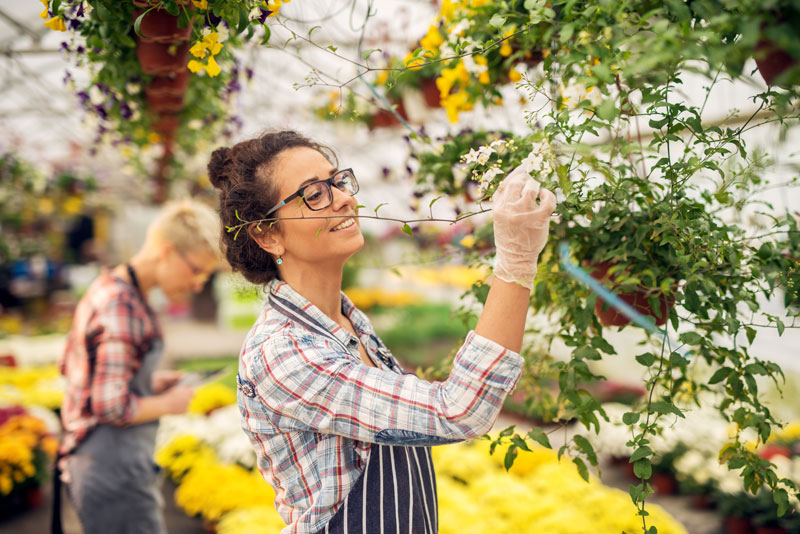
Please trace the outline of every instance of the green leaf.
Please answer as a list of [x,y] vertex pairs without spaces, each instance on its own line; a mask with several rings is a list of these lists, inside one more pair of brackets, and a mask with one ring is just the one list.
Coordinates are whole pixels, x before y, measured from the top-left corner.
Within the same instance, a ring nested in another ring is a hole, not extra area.
[[590,442],[583,436],[579,435],[574,435],[573,440],[576,444],[581,452],[585,454],[591,465],[596,466],[598,463],[596,454],[594,448]]
[[654,401],[650,406],[650,411],[662,414],[673,414],[678,416],[682,418],[686,418],[682,412],[678,407],[671,403],[666,401]]
[[644,446],[637,449],[631,456],[629,460],[632,463],[648,457],[652,455],[653,451],[648,446]]
[[263,45],[269,44],[268,43],[271,36],[271,31],[268,25],[266,23],[262,25],[265,33],[263,38],[262,39],[260,44]]
[[709,384],[713,385],[723,381],[729,376],[733,369],[723,367],[714,372],[714,373],[709,380]]
[[506,20],[506,17],[501,16],[499,13],[495,13],[489,21],[489,25],[493,27],[498,29],[502,27]]
[[584,346],[577,349],[573,352],[573,357],[577,359],[600,360],[602,357],[598,351],[594,348],[589,346]]
[[326,48],[329,50],[335,53],[338,49],[338,47],[331,45],[330,45]]
[[589,482],[589,473],[588,469],[586,465],[581,458],[575,457],[571,459],[576,466],[581,477],[587,482]]
[[574,33],[574,24],[570,23],[563,25],[559,33],[559,40],[561,43],[565,43],[570,40]]
[[368,49],[362,52],[362,59],[367,60],[372,53],[377,52],[381,52],[381,49],[375,48],[371,49]]
[[651,353],[646,353],[635,356],[635,359],[642,365],[646,367],[652,366],[655,361],[655,356]]
[[313,32],[318,29],[323,27],[321,25],[318,25],[314,26],[310,29],[309,30],[307,36],[310,38]]
[[679,339],[685,343],[692,345],[700,345],[704,338],[695,332],[685,332],[679,335]]
[[529,452],[531,452],[531,450],[528,446],[524,439],[523,439],[518,435],[514,435],[511,439],[512,443],[518,447],[520,449]]
[[641,459],[634,463],[633,468],[634,473],[636,477],[645,480],[649,479],[652,474],[652,465],[650,460],[645,459]]
[[547,435],[541,427],[535,427],[527,433],[527,436],[548,449],[552,448]]
[[622,420],[624,424],[628,425],[632,425],[636,423],[640,419],[640,414],[635,412],[627,412],[623,414]]
[[757,332],[754,328],[750,327],[745,327],[745,330],[748,341],[748,342],[751,346],[756,336]]
[[387,203],[382,203],[380,204],[374,208],[374,212],[377,216],[378,213],[378,210],[383,206],[389,204]]
[[518,452],[516,445],[512,445],[507,451],[504,460],[504,465],[507,472],[511,468],[517,456]]
[[607,342],[604,338],[600,337],[593,337],[591,340],[591,345],[596,348],[608,354],[617,354],[615,350],[611,344]]
[[402,229],[403,232],[410,236],[413,236],[413,232],[410,226],[406,223],[405,223]]
[[596,108],[596,114],[600,119],[608,121],[612,120],[618,116],[619,111],[614,100],[615,99],[607,98]]
[[137,17],[134,23],[134,31],[136,35],[143,38],[145,37],[141,32],[141,26],[143,19],[148,13],[148,11],[145,11]]
[[776,318],[775,320],[778,332],[778,334],[780,337],[783,333],[785,329],[785,325],[784,324],[781,320]]

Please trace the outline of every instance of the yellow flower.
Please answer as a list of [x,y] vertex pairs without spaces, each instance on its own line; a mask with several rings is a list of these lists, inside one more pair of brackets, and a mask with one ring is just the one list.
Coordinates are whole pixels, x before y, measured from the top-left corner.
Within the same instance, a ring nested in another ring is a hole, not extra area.
[[207,64],[205,68],[209,76],[213,77],[219,74],[221,70],[213,56],[210,56]]
[[488,71],[484,71],[482,72],[481,72],[478,78],[478,81],[483,84],[489,84],[490,82],[490,76]]
[[191,54],[198,58],[202,58],[206,56],[206,52],[210,52],[211,56],[218,54],[221,50],[223,46],[222,43],[218,43],[219,35],[217,31],[212,31],[207,35],[203,36],[201,40],[197,41],[190,49]]
[[160,142],[161,138],[158,134],[154,132],[150,132],[147,136],[147,141],[151,144],[156,144]]
[[512,68],[509,72],[509,78],[512,82],[516,82],[522,79],[522,75],[515,69]]
[[448,95],[442,99],[442,105],[446,110],[448,118],[451,123],[458,122],[459,111],[467,111],[473,109],[473,104],[469,99],[469,95],[463,91],[459,91],[450,95]]
[[215,409],[232,404],[236,403],[236,394],[231,388],[219,383],[210,383],[197,388],[191,401],[188,408],[188,413],[201,414],[209,413]]
[[428,50],[436,50],[444,41],[444,39],[440,33],[436,25],[431,25],[426,35],[420,41],[420,45],[424,48]]
[[66,31],[66,27],[63,18],[59,15],[60,16],[55,16],[44,22],[44,25],[52,30],[56,31],[60,31],[62,32]]
[[49,10],[49,0],[41,0],[41,1],[44,6],[44,10],[40,13],[40,17],[43,19],[47,19],[48,18]]
[[462,238],[459,242],[460,245],[466,248],[471,248],[475,245],[476,241],[474,235],[470,234]]
[[500,49],[499,53],[504,57],[508,57],[513,52],[512,48],[509,44],[508,41],[504,41]]
[[205,68],[204,64],[196,60],[190,60],[188,64],[188,68],[192,73],[196,73],[201,71]]
[[207,10],[208,8],[208,4],[207,0],[192,0],[192,4],[197,8],[203,10]]

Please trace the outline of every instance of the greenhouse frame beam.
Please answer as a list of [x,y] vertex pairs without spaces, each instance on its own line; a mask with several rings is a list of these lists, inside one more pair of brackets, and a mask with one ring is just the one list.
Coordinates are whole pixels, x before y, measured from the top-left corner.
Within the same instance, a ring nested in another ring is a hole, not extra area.
[[4,19],[8,23],[16,28],[22,33],[27,35],[33,39],[35,43],[39,43],[44,33],[45,32],[37,33],[36,31],[20,22],[11,16],[4,10],[0,8],[0,18]]

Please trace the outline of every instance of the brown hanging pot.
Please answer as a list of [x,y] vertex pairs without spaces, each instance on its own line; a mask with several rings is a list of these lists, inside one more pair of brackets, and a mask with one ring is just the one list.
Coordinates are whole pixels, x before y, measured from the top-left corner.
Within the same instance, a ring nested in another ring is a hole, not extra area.
[[179,27],[179,17],[171,14],[160,8],[151,9],[144,11],[138,9],[134,10],[134,23],[141,17],[138,34],[141,38],[149,41],[167,43],[190,40],[192,31],[191,19],[185,28]]
[[137,56],[142,67],[143,72],[147,74],[162,75],[167,75],[185,70],[188,62],[190,45],[190,42],[165,44],[139,39],[137,47]]
[[[657,326],[662,326],[666,323],[670,310],[674,305],[675,301],[674,297],[662,294],[658,295],[659,303],[659,315],[654,314],[648,299],[649,293],[643,290],[636,290],[632,292],[620,293],[615,291],[616,295],[624,302],[632,307],[638,312],[645,316],[653,317]],[[599,295],[595,303],[595,313],[601,325],[606,326],[626,326],[632,321],[624,314],[605,302]],[[606,262],[590,264],[590,275],[599,281],[604,282],[610,281],[613,287],[614,276],[607,273],[613,264]]]
[[148,107],[151,111],[159,113],[162,112],[167,112],[172,113],[180,111],[184,106],[184,99],[183,94],[178,95],[170,94],[162,94],[147,92],[146,88],[146,99]]
[[441,100],[440,91],[436,84],[436,78],[423,78],[420,83],[420,89],[422,93],[425,104],[431,108],[441,108]]
[[[384,109],[380,109],[370,118],[369,129],[390,127],[402,124],[393,112]],[[408,118],[404,106],[401,100],[396,101],[391,103],[395,105],[396,112],[407,122]]]
[[[760,39],[756,45],[754,53],[754,58],[759,71],[768,86],[772,86],[784,73],[798,64],[798,60],[792,56],[773,42],[767,39]],[[799,81],[797,75],[791,80],[785,80],[779,85],[790,86]]]
[[189,82],[190,72],[186,67],[184,69],[174,73],[158,76],[154,76],[146,88],[147,95],[184,95]]
[[152,125],[152,129],[162,137],[167,138],[174,135],[180,125],[180,119],[176,114],[170,113],[161,113],[156,121]]

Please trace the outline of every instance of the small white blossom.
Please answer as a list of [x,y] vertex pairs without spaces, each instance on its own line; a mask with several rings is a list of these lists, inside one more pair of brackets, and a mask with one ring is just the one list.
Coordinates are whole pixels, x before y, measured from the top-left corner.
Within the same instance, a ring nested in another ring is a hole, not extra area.
[[219,43],[221,43],[228,39],[229,35],[229,31],[227,27],[220,25],[220,26],[216,28],[217,34],[218,34],[217,41]]
[[592,87],[589,91],[587,97],[593,107],[595,107],[601,104],[603,99],[603,96],[599,89]]
[[562,94],[565,103],[569,109],[574,109],[586,98],[587,90],[584,84],[579,83],[575,83],[563,89]]
[[93,85],[89,90],[89,94],[90,102],[94,105],[99,105],[101,104],[106,100],[104,95],[97,85]]
[[138,94],[141,88],[139,84],[131,83],[127,83],[125,87],[127,92],[132,95],[134,94]]
[[483,165],[487,163],[492,153],[496,153],[494,149],[488,146],[481,146],[478,150],[477,162]]
[[481,192],[485,192],[491,183],[497,175],[505,173],[498,167],[493,167],[484,172],[484,173],[480,179],[480,188]]
[[468,154],[462,156],[462,161],[466,163],[475,163],[477,162],[478,152],[473,148],[471,148]]
[[249,12],[248,17],[249,20],[253,20],[259,18],[261,15],[261,11],[259,7],[255,7]]
[[457,37],[463,34],[471,25],[471,21],[465,18],[454,25],[450,27],[448,31],[448,35],[451,36]]
[[194,120],[189,121],[187,125],[189,129],[196,130],[202,129],[203,123],[201,120],[197,119],[192,119]]

